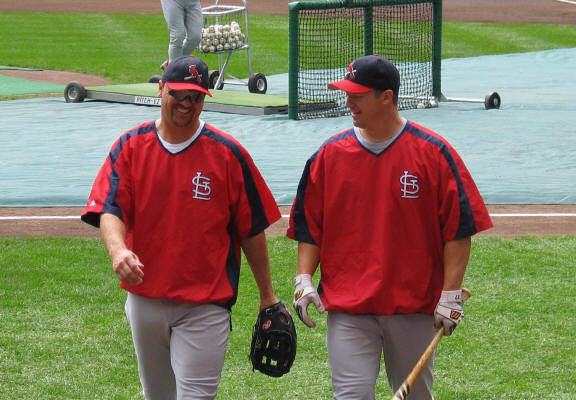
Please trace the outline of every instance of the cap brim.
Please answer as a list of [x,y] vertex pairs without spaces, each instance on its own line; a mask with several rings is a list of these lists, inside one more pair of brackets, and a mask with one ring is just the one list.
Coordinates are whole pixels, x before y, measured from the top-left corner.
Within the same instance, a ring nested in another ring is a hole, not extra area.
[[348,93],[366,93],[374,90],[371,88],[345,79],[328,84],[328,88],[332,90],[340,90],[344,91]]
[[206,89],[201,86],[195,84],[183,82],[166,82],[166,85],[169,89],[177,91],[182,90],[189,90],[198,91],[206,94],[210,96],[212,96],[212,94]]

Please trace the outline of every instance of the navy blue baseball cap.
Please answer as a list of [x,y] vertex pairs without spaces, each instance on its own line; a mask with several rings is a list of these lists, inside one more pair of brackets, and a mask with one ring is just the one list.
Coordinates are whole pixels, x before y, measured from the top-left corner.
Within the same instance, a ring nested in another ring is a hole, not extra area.
[[213,96],[209,91],[209,75],[207,65],[199,58],[191,56],[183,56],[171,61],[165,70],[162,76],[162,81],[170,89],[175,91],[184,90],[189,90],[198,91]]
[[375,89],[380,90],[392,90],[396,95],[399,92],[400,78],[398,70],[389,60],[377,55],[370,55],[356,59],[350,64],[343,80],[338,81],[328,84],[328,88],[334,90],[341,90],[350,93],[366,93]]

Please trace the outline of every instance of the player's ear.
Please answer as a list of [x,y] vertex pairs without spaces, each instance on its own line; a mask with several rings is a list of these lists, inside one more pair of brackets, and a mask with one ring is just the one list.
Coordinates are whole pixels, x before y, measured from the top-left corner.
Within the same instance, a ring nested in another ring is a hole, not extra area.
[[394,93],[392,90],[388,89],[382,92],[380,97],[383,103],[394,103]]
[[158,82],[158,97],[162,97],[162,92],[164,85],[162,81],[160,79]]

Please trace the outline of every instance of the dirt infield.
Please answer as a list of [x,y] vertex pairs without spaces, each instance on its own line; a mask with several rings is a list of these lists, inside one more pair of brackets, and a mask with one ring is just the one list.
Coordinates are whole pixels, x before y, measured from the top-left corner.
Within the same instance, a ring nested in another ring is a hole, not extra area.
[[[488,208],[495,226],[489,230],[478,235],[480,236],[516,237],[521,236],[576,236],[576,205],[489,205]],[[0,237],[81,237],[92,238],[99,237],[99,230],[80,221],[79,217],[82,211],[81,207],[73,207],[63,208],[55,207],[53,208],[0,208]],[[285,235],[288,224],[288,218],[284,217],[266,231],[269,236]],[[286,206],[280,206],[283,217],[289,214],[290,208]]]
[[66,71],[44,70],[36,70],[32,71],[20,70],[0,70],[0,74],[16,78],[25,79],[31,81],[44,82],[65,85],[72,81],[77,81],[81,82],[86,86],[91,86],[106,85],[111,82],[106,78],[94,75]]

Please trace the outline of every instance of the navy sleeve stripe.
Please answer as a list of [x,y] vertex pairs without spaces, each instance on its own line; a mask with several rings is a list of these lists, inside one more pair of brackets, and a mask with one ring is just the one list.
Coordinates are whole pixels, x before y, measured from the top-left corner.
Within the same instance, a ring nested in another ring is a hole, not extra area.
[[298,186],[295,201],[293,214],[294,224],[294,238],[298,241],[317,245],[316,244],[310,232],[308,224],[305,215],[305,210],[304,199],[310,171],[310,167],[313,160],[318,153],[317,151],[307,162]]
[[355,136],[354,131],[353,129],[349,129],[345,131],[344,131],[329,138],[322,144],[318,150],[311,158],[315,158],[320,151],[330,144],[338,141],[343,140],[351,136]]
[[309,178],[311,165],[317,157],[320,152],[329,144],[342,140],[354,135],[353,129],[348,130],[335,135],[326,140],[314,154],[309,159],[306,164],[299,183],[297,190],[294,207],[294,236],[297,241],[313,244],[316,244],[311,234],[305,215],[305,207],[304,200]]
[[116,145],[109,154],[112,171],[109,176],[110,187],[101,213],[110,213],[115,215],[122,220],[122,212],[120,207],[116,201],[118,191],[121,179],[116,169],[115,164],[121,153],[126,143],[133,137],[150,133],[150,132],[155,130],[155,123],[144,124],[126,132],[126,133],[121,136]]
[[270,226],[270,222],[268,220],[251,170],[238,144],[232,140],[210,129],[205,125],[202,135],[218,142],[229,148],[240,164],[242,169],[244,181],[245,189],[249,202],[252,213],[252,219],[249,237],[253,236],[260,233]]
[[448,163],[457,183],[459,196],[460,212],[460,217],[457,232],[454,239],[458,239],[473,235],[477,232],[472,210],[467,193],[462,182],[459,170],[453,157],[447,145],[440,139],[424,132],[411,124],[407,124],[406,131],[415,136],[430,143],[439,148],[442,154]]

